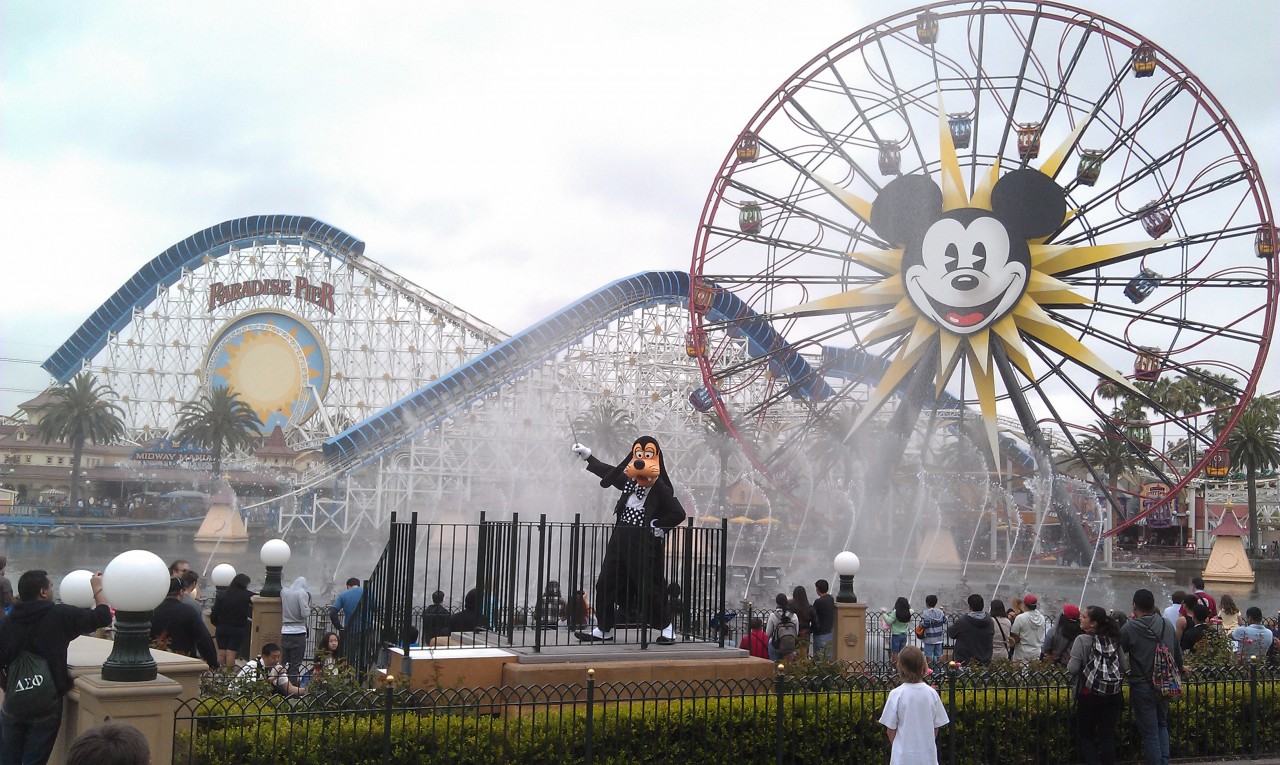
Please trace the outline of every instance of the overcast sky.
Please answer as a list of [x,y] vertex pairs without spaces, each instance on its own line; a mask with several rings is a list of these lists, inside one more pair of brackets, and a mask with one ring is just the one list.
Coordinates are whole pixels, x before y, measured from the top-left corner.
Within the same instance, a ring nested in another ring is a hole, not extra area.
[[[688,268],[697,224],[711,180],[743,125],[772,91],[817,53],[864,25],[917,4],[891,1],[723,2],[246,3],[3,2],[0,6],[0,155],[3,290],[0,309],[0,410],[6,414],[49,382],[39,363],[146,261],[197,230],[237,217],[270,212],[311,215],[363,239],[372,258],[507,332],[514,332],[612,279],[653,268]],[[1208,86],[1239,125],[1273,189],[1280,188],[1277,4],[1180,0],[1096,2],[1085,6],[1139,31],[1175,55]],[[1262,390],[1280,389],[1273,363],[1264,376]]]

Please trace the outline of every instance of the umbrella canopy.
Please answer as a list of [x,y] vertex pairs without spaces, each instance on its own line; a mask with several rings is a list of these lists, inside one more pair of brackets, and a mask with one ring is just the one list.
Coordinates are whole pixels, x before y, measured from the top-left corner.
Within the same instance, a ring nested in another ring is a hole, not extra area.
[[695,522],[709,524],[719,524],[722,520],[721,518],[710,515],[704,515],[696,517]]
[[783,523],[780,519],[772,517],[761,519],[755,522],[762,524],[771,525],[779,525]]
[[755,522],[754,520],[744,515],[730,518],[729,523],[746,524],[750,524]]

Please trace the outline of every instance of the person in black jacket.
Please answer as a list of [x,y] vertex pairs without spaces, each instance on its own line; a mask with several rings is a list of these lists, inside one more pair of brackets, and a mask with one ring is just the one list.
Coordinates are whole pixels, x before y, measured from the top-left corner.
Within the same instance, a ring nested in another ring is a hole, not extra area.
[[984,610],[985,604],[982,596],[974,592],[967,599],[970,612],[956,619],[948,628],[947,633],[954,641],[953,660],[959,663],[970,663],[989,664],[993,654],[993,642],[994,622]]
[[166,645],[164,650],[188,656],[200,656],[212,670],[219,667],[217,651],[205,625],[203,617],[182,601],[185,586],[183,579],[175,577],[170,580],[168,596],[154,609],[151,620],[151,638]]
[[661,631],[655,643],[665,645],[674,644],[674,628],[664,606],[663,549],[666,532],[684,521],[687,515],[674,492],[674,487],[665,469],[660,446],[654,437],[642,436],[635,440],[627,458],[615,467],[591,456],[591,449],[576,443],[570,448],[600,480],[601,487],[614,487],[622,492],[614,508],[616,520],[603,557],[595,591],[597,625],[590,632],[578,631],[574,636],[585,642],[613,640],[613,630],[616,622],[615,607],[643,614],[650,627]]
[[57,700],[47,714],[36,717],[19,718],[9,712],[7,704],[0,708],[0,736],[6,761],[44,764],[51,754],[62,720],[62,699],[72,685],[67,665],[68,645],[77,637],[111,624],[111,612],[103,594],[101,573],[95,573],[90,580],[96,607],[90,610],[52,602],[52,585],[45,570],[28,570],[19,578],[18,591],[20,602],[14,605],[9,617],[0,626],[0,675],[5,675],[11,662],[25,649],[45,659],[57,691]]
[[210,618],[215,628],[219,664],[223,666],[234,666],[239,652],[249,633],[250,619],[252,612],[252,597],[256,594],[248,589],[249,576],[240,572],[233,579],[228,587],[218,595],[212,608]]

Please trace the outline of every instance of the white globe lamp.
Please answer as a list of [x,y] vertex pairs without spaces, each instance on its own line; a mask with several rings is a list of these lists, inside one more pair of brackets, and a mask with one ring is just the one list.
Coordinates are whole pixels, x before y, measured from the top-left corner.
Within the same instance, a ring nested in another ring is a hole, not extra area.
[[237,574],[236,570],[231,564],[223,563],[214,567],[210,576],[217,592],[220,593],[228,586]]
[[96,605],[91,582],[92,572],[81,569],[70,572],[64,576],[59,585],[59,592],[60,600],[65,604],[80,608],[90,608]]
[[263,588],[260,594],[263,597],[280,597],[281,591],[281,575],[283,567],[289,560],[291,553],[289,545],[283,539],[272,539],[263,544],[260,553],[260,557],[266,569],[266,577]]
[[860,560],[855,553],[848,551],[843,551],[834,558],[834,568],[839,578],[839,589],[835,601],[842,603],[856,603],[857,599],[853,587],[853,581],[860,568]]
[[168,593],[170,577],[168,567],[161,558],[146,550],[130,550],[115,557],[107,566],[103,573],[103,589],[107,600],[116,610],[116,635],[111,654],[101,668],[103,680],[125,682],[156,680],[157,665],[150,651],[151,611],[164,600]]

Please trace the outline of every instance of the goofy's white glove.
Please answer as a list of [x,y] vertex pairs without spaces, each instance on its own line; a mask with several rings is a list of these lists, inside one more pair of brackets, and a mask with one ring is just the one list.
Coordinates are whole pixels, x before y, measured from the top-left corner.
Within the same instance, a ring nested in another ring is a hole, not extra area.
[[651,522],[651,530],[653,534],[656,538],[661,539],[665,538],[666,533],[665,529],[656,525],[656,520]]
[[574,443],[571,447],[571,450],[580,460],[585,461],[589,459],[592,453],[590,448],[578,443]]

